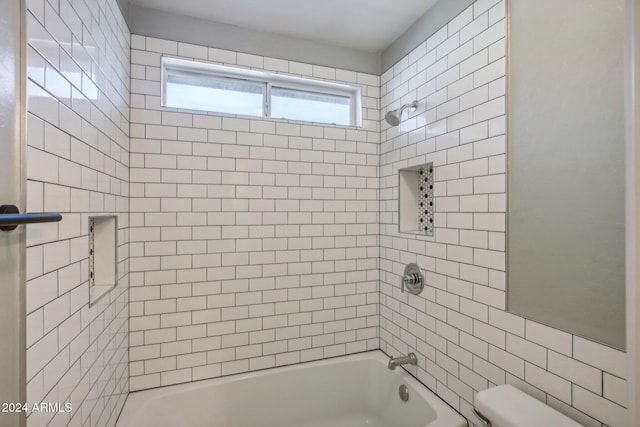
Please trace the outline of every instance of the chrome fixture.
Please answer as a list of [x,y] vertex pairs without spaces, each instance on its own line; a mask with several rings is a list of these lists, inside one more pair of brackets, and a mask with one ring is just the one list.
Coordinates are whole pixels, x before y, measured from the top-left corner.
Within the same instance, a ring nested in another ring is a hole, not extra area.
[[415,365],[417,365],[417,358],[415,354],[416,353],[410,352],[408,355],[394,358],[391,358],[388,364],[388,369],[393,370],[397,367],[396,366],[408,364]]
[[424,277],[419,266],[415,263],[409,263],[405,268],[404,273],[401,279],[401,291],[404,292],[406,287],[407,291],[412,294],[417,295],[421,293],[424,287]]
[[411,103],[403,105],[402,107],[398,109],[392,110],[386,113],[385,118],[388,124],[395,127],[399,125],[401,120],[401,116],[403,111],[408,108],[410,109],[410,112],[415,112],[418,106],[418,102],[417,100]]
[[409,393],[408,388],[406,385],[402,384],[399,388],[399,395],[400,397],[403,402],[407,402],[409,399]]
[[492,427],[490,420],[489,420],[482,414],[474,408],[472,408],[475,414],[480,420],[483,424],[484,427]]

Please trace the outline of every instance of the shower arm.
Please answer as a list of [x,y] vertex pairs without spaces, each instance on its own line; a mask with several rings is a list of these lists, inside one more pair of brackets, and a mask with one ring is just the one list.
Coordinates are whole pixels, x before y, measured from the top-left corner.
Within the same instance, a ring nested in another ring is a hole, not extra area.
[[417,109],[418,105],[418,101],[417,100],[410,103],[405,104],[402,106],[401,107],[399,111],[398,116],[401,116],[402,112],[406,109],[409,108],[413,109]]

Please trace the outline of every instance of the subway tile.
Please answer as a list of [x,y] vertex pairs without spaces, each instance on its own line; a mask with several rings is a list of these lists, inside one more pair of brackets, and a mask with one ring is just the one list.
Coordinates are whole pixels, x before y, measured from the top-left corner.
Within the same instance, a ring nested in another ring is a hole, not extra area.
[[503,368],[504,370],[521,379],[525,379],[525,361],[499,348],[493,346],[489,346],[489,355],[488,360],[492,363]]
[[335,80],[336,76],[335,74],[336,72],[334,68],[322,66],[314,65],[312,67],[312,73],[313,77],[316,77],[329,80]]
[[[505,73],[506,62],[504,58],[501,58],[479,69],[473,73],[474,79],[474,87],[478,87],[486,84],[493,81],[504,77]],[[474,67],[470,64],[470,69]],[[461,64],[461,68],[462,68],[464,64]]]
[[498,329],[484,323],[476,320],[474,323],[474,336],[487,342],[499,348],[503,349],[505,348],[506,336],[504,331]]
[[543,347],[525,340],[513,334],[507,333],[506,351],[515,355],[542,368],[547,368],[547,350]]
[[178,43],[174,41],[160,39],[156,38],[148,37],[146,39],[146,46],[145,44],[146,51],[161,53],[165,54],[176,55],[178,54]]
[[573,399],[572,403],[575,408],[590,415],[608,425],[615,426],[622,426],[627,425],[627,413],[625,408],[614,403],[576,385],[572,385]]
[[208,48],[208,60],[226,64],[236,64],[237,53],[233,51],[226,50],[214,48]]
[[242,53],[238,52],[236,56],[236,61],[237,65],[245,66],[247,67],[263,69],[264,67],[264,57],[262,56],[250,54]]
[[489,62],[492,62],[504,57],[505,57],[506,53],[506,38],[502,38],[489,46]]
[[568,381],[560,377],[542,369],[535,365],[526,362],[525,367],[525,380],[529,383],[560,400],[566,403],[571,403],[572,396],[571,383]]
[[475,122],[481,121],[488,120],[505,114],[506,106],[504,97],[500,97],[489,101],[483,104],[473,107],[473,117]]
[[178,43],[177,50],[177,55],[184,57],[196,59],[204,59],[204,60],[208,59],[208,50],[206,47],[185,43]]
[[577,336],[573,336],[573,358],[609,373],[624,378],[627,372],[626,361],[626,354],[619,350],[604,346]]
[[486,360],[488,359],[489,349],[489,344],[485,341],[473,335],[462,332],[460,334],[460,346],[464,348],[474,354]]
[[476,16],[483,14],[488,10],[490,9],[500,1],[498,0],[479,0],[478,2],[473,5],[474,13],[474,17],[478,17]]
[[[603,383],[603,397],[614,402],[624,407],[628,407],[628,392],[627,381],[621,378],[609,374],[605,372],[602,377]],[[592,390],[587,387],[584,387],[597,394],[598,390]]]
[[572,356],[572,336],[568,333],[528,320],[526,322],[526,339],[568,356]]
[[558,353],[554,351],[548,351],[548,370],[553,373],[599,395],[603,389],[603,376],[601,371],[588,365],[582,363]]
[[464,42],[468,40],[471,40],[483,31],[488,27],[488,13],[480,13],[474,12],[474,20],[467,25],[460,29],[460,41]]
[[504,370],[493,364],[488,362],[483,359],[479,357],[474,355],[473,360],[473,371],[478,374],[485,378],[489,381],[494,384],[504,384],[506,379],[506,374]]
[[492,25],[484,31],[478,34],[478,36],[474,38],[474,51],[478,51],[485,48],[490,45],[499,40],[505,37],[506,27],[506,20],[502,19]]
[[525,334],[525,319],[510,313],[494,308],[489,308],[489,323],[496,327],[523,338]]
[[500,213],[474,213],[474,224],[475,228],[480,230],[495,231],[505,231],[506,226],[505,215]]
[[[497,270],[505,271],[505,256],[504,252],[496,251],[492,251],[481,249],[474,249],[474,262],[479,266]],[[497,306],[500,306],[499,302],[500,296],[497,294],[491,298]]]

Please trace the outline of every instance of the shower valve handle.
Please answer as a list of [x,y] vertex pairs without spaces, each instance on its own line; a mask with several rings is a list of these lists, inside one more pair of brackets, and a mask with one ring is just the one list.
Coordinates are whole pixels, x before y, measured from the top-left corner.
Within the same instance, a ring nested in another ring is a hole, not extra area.
[[403,276],[401,278],[401,292],[405,292],[405,288],[409,293],[416,295],[420,294],[424,287],[424,277],[419,266],[415,263],[411,263],[406,266]]
[[405,285],[413,285],[418,283],[421,281],[421,277],[417,275],[419,274],[413,273],[411,273],[404,276],[403,279]]

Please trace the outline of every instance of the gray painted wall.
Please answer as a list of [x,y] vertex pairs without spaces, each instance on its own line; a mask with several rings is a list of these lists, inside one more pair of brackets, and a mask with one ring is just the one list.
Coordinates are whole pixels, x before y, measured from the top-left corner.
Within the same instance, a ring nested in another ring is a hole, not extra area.
[[240,27],[138,6],[130,5],[128,0],[117,0],[119,6],[132,34],[154,37],[260,55],[380,75],[439,29],[476,0],[442,0],[437,3],[384,51],[379,53],[373,53],[260,31],[247,29]]
[[381,68],[380,55],[342,47],[260,31],[252,30],[236,26],[135,6],[129,8],[131,32],[134,34],[208,46],[246,53],[266,56],[369,73],[379,74]]
[[473,3],[476,0],[440,0],[411,26],[408,30],[397,39],[386,49],[381,53],[381,67],[380,74],[390,68],[398,61],[427,39],[442,27]]
[[129,2],[128,0],[116,0],[119,8],[128,26],[130,31],[131,31],[131,24],[129,11],[130,7]]

